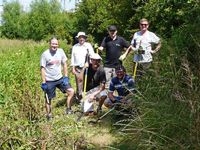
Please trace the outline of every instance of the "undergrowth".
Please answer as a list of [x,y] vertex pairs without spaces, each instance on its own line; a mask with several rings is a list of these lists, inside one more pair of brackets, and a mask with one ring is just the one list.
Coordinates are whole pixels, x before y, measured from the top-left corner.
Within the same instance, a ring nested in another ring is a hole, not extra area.
[[[1,47],[0,50],[0,108],[0,149],[44,149],[102,149],[118,149],[122,150],[133,149],[161,149],[165,150],[172,149],[199,149],[199,132],[200,123],[199,110],[200,106],[199,101],[199,78],[193,72],[190,61],[185,57],[176,57],[175,48],[170,47],[168,43],[163,42],[162,52],[160,52],[154,56],[154,61],[150,69],[145,76],[136,82],[137,94],[133,97],[134,105],[134,111],[127,116],[120,116],[116,110],[112,112],[95,125],[89,125],[87,120],[93,120],[97,118],[83,117],[80,122],[76,121],[78,115],[64,115],[65,106],[61,103],[66,99],[58,90],[57,96],[53,101],[53,120],[49,122],[46,121],[45,114],[43,93],[39,86],[41,82],[39,65],[40,57],[43,51],[48,48],[48,43],[44,42],[36,43],[32,41],[0,40]],[[132,66],[130,62],[131,55],[125,62],[128,74],[132,74]],[[61,46],[65,51],[69,59],[70,57],[70,46],[66,46],[62,40]],[[75,87],[74,78],[69,70],[72,86]],[[77,105],[73,105],[74,110],[81,109]],[[104,107],[104,113],[108,110]]]

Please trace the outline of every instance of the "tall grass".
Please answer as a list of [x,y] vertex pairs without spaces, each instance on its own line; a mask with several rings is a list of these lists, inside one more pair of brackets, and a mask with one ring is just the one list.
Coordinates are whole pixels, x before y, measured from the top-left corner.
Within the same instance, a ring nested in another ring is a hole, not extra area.
[[[78,149],[82,148],[93,149],[100,149],[105,146],[111,144],[115,136],[111,134],[109,126],[105,127],[92,127],[87,124],[87,118],[83,118],[80,123],[76,123],[77,115],[64,115],[65,105],[56,105],[66,99],[58,90],[57,93],[57,97],[52,101],[53,109],[53,120],[49,122],[46,121],[44,105],[44,95],[40,87],[41,82],[40,73],[40,57],[43,51],[48,48],[48,43],[44,42],[36,43],[32,41],[6,40],[0,40],[2,46],[0,49],[0,102],[0,149],[6,150],[9,149],[52,149]],[[60,47],[63,47],[69,59],[70,57],[70,46],[61,40]],[[70,80],[74,88],[75,83],[69,67]],[[73,106],[74,110],[80,109],[76,106]],[[104,140],[97,140],[104,138]]]
[[[173,44],[163,41],[161,51],[154,57],[154,61],[152,67],[148,72],[137,84],[139,90],[142,91],[143,97],[138,100],[141,114],[137,117],[124,124],[120,124],[122,134],[127,137],[127,141],[132,140],[135,144],[134,149],[199,149],[200,143],[200,133],[199,135],[200,127],[200,101],[199,103],[200,92],[198,68],[197,62],[191,61],[192,57],[187,55],[187,46],[191,47],[192,43],[183,45],[181,46],[186,48],[181,51],[179,46],[171,47],[175,43],[180,45],[181,39],[185,39],[180,34],[177,39],[177,34],[172,40]],[[195,59],[200,58],[199,51],[193,47],[193,55]],[[196,39],[196,45],[200,41]]]
[[[46,145],[40,143],[46,143],[45,141],[49,138],[44,131],[45,130],[53,132],[48,128],[54,128],[50,125],[46,124],[44,120],[44,100],[42,91],[40,88],[41,79],[40,78],[40,57],[43,51],[48,48],[48,43],[44,42],[36,43],[32,41],[4,40],[0,40],[2,46],[0,50],[0,64],[1,62],[0,71],[0,91],[1,95],[0,100],[0,145],[1,149],[41,149],[42,145]],[[64,135],[63,131],[67,132],[64,130],[59,133]]]
[[[56,107],[56,102],[63,99],[63,95],[59,94],[53,103],[53,111],[54,117],[51,122],[47,122],[45,116],[43,92],[40,88],[41,79],[40,78],[40,68],[39,63],[42,52],[48,47],[48,43],[44,42],[36,43],[32,41],[4,40],[0,40],[1,47],[0,50],[0,126],[0,149],[80,149],[137,149],[199,149],[199,140],[200,122],[199,111],[200,105],[199,101],[200,93],[199,84],[199,79],[191,66],[191,63],[185,54],[180,57],[176,54],[178,47],[170,47],[171,43],[163,42],[163,46],[160,52],[154,56],[154,61],[151,68],[145,76],[140,80],[136,84],[138,92],[133,98],[136,111],[131,114],[127,119],[115,117],[115,112],[107,116],[101,123],[96,126],[89,126],[85,117],[79,124],[75,120],[77,115],[67,116],[64,115],[64,105]],[[128,74],[131,74],[132,68],[129,61],[131,56],[125,62]],[[63,41],[61,44],[67,54],[68,58],[70,57],[70,46],[66,46]],[[70,78],[74,88],[74,79],[69,70]],[[73,109],[78,109],[74,105]]]

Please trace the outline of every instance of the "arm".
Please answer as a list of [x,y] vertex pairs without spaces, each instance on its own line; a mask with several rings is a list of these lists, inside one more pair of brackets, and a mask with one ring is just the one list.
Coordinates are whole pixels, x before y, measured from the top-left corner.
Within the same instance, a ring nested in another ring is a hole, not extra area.
[[113,102],[115,102],[115,98],[114,97],[113,92],[109,92],[108,94],[108,98]]
[[78,73],[78,78],[80,82],[84,80],[85,69],[89,67],[89,66],[88,62],[86,62],[83,68],[79,74]]
[[103,50],[106,45],[106,41],[105,43],[106,40],[106,37],[105,37],[102,42],[100,47],[98,48],[100,51],[104,51]]
[[46,83],[45,74],[45,68],[41,66],[41,73],[42,83]]
[[75,76],[76,72],[74,64],[74,47],[73,45],[71,56],[71,60],[72,72]]
[[41,75],[42,83],[46,83],[46,79],[45,70],[46,63],[45,54],[43,53],[40,60],[40,71]]
[[112,79],[109,86],[108,94],[108,98],[113,102],[115,102],[115,98],[113,94],[116,89],[115,88],[114,84],[113,83],[113,79]]
[[125,53],[121,55],[119,59],[122,60],[123,60],[127,57],[131,50],[131,49],[135,51],[135,49],[131,44],[127,49]]
[[157,50],[158,52],[161,47],[161,42],[160,40],[158,44],[157,44],[155,49],[150,52],[153,53],[153,54],[157,52]]
[[94,50],[91,44],[89,42],[88,45],[89,55],[90,55],[94,54]]
[[67,71],[68,67],[67,69],[67,63],[65,61],[63,64],[63,72],[64,76],[66,76],[67,78],[68,74],[68,69]]

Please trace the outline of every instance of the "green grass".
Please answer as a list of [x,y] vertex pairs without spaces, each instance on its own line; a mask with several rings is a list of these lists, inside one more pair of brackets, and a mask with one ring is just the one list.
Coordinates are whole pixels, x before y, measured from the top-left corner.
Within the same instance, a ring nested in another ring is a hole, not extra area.
[[[134,105],[139,110],[137,114],[128,118],[124,117],[120,118],[115,111],[111,113],[99,123],[93,126],[88,124],[88,121],[97,118],[83,117],[80,122],[76,122],[77,114],[69,115],[64,115],[65,106],[62,102],[66,99],[61,92],[57,91],[57,96],[53,101],[53,121],[47,122],[45,115],[44,100],[43,93],[40,87],[41,82],[40,73],[40,67],[39,63],[42,52],[48,48],[48,43],[44,42],[36,43],[32,41],[4,40],[0,40],[1,46],[0,51],[0,138],[0,149],[24,149],[28,150],[37,149],[90,149],[101,149],[110,150],[115,149],[126,150],[161,149],[165,150],[172,149],[198,149],[199,145],[199,94],[198,78],[191,77],[191,72],[190,68],[185,67],[187,63],[185,60],[182,67],[177,67],[175,61],[175,56],[172,49],[164,44],[163,49],[164,52],[159,56],[154,56],[155,60],[147,75],[141,80],[137,82],[137,88],[140,92],[134,97]],[[61,41],[61,46],[65,51],[69,59],[70,57],[70,45],[65,45],[65,41]],[[131,55],[124,63],[130,75],[132,70],[130,62]],[[71,85],[75,87],[74,78],[69,69]],[[74,110],[81,109],[77,105],[73,105]],[[163,58],[162,62],[157,58]],[[195,83],[191,85],[195,80]]]
[[[1,81],[0,86],[1,95],[0,104],[0,148],[5,149],[73,149],[74,143],[80,143],[76,145],[87,146],[88,149],[99,148],[110,145],[116,140],[117,135],[113,135],[110,131],[111,129],[110,122],[106,125],[106,129],[104,126],[100,127],[100,126],[95,127],[88,125],[88,119],[84,118],[78,124],[76,121],[77,115],[68,116],[64,114],[65,107],[62,103],[64,96],[60,91],[57,91],[57,96],[53,101],[53,120],[49,122],[46,121],[45,113],[43,92],[40,88],[41,81],[40,74],[40,67],[39,65],[40,57],[43,51],[49,47],[47,42],[36,43],[32,41],[0,40],[0,42],[3,46],[0,50],[0,61],[1,65],[0,70],[1,70],[0,77]],[[70,56],[70,46],[65,46],[64,49],[68,57]],[[70,79],[74,88],[75,83],[72,75],[70,72]],[[73,106],[73,109],[80,109],[76,106]],[[61,101],[61,105],[57,104]],[[83,143],[80,144],[81,139]],[[63,45],[64,42],[60,44]]]

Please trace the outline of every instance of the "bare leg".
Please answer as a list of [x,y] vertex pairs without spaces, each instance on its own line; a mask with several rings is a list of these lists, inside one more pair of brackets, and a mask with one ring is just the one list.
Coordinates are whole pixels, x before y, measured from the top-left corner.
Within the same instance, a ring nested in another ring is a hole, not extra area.
[[66,102],[66,110],[65,114],[72,114],[73,113],[72,109],[71,111],[72,99],[74,95],[74,90],[71,88],[67,90],[67,94],[68,94]]
[[108,96],[101,96],[99,100],[99,107],[101,108],[104,102],[107,97]]
[[67,108],[71,108],[72,100],[72,99],[74,95],[74,90],[71,88],[67,90],[67,94],[68,94],[67,98],[66,105]]
[[76,86],[76,95],[79,100],[83,99],[82,98],[82,93],[83,85],[83,81],[80,81],[79,78],[80,73],[82,69],[76,68],[76,72],[78,73],[75,74]]
[[102,104],[103,106],[105,99],[108,97],[106,96],[101,96],[99,100],[99,106],[97,108],[97,114],[101,113],[102,111]]

